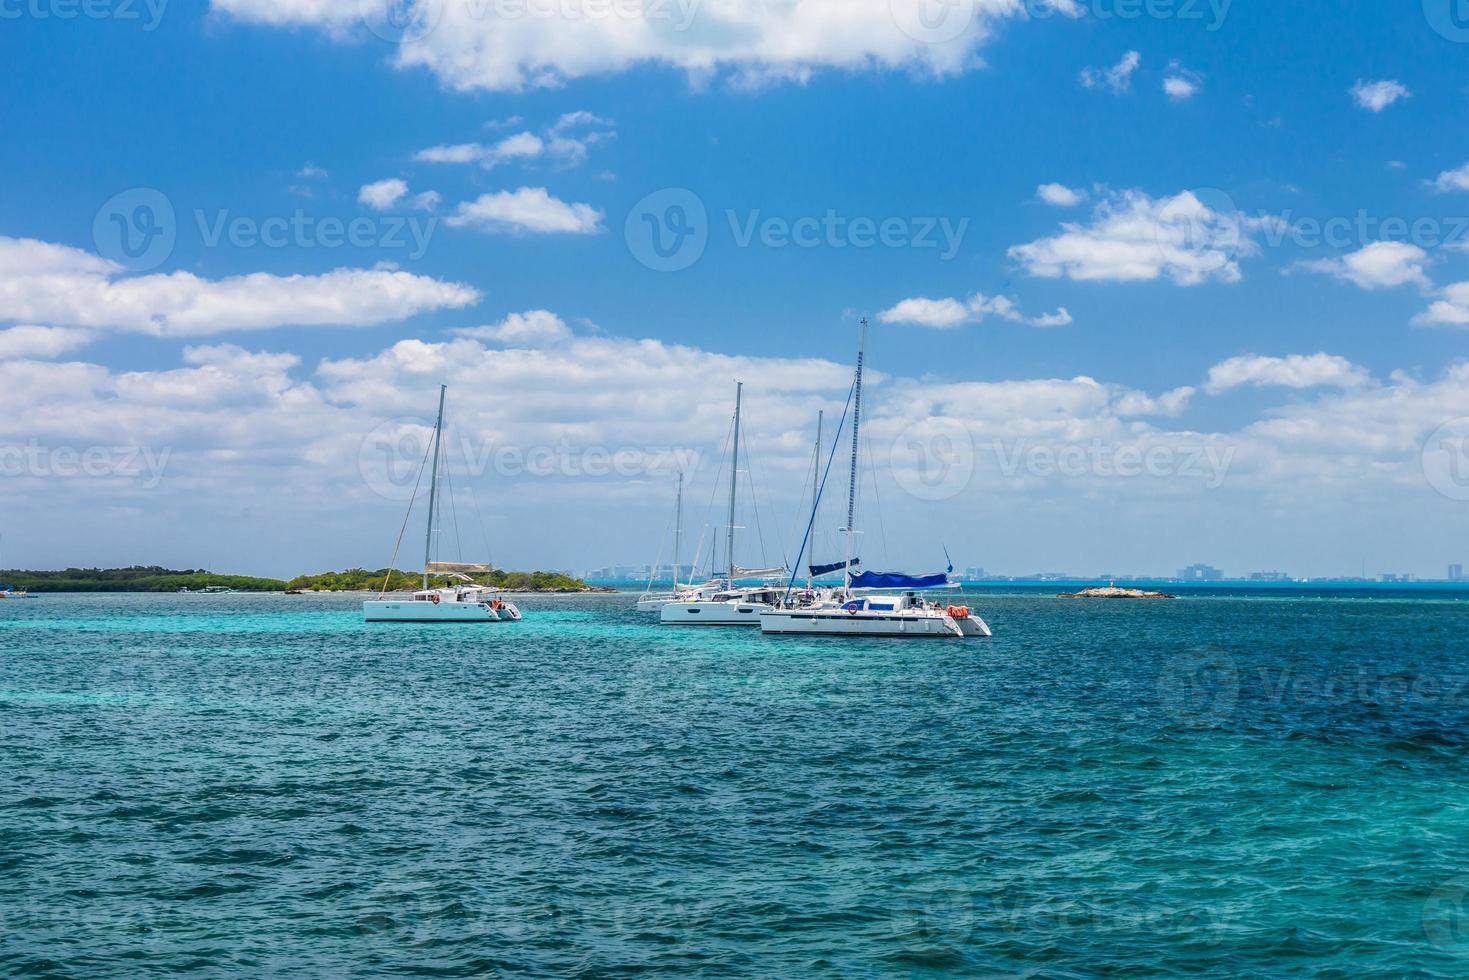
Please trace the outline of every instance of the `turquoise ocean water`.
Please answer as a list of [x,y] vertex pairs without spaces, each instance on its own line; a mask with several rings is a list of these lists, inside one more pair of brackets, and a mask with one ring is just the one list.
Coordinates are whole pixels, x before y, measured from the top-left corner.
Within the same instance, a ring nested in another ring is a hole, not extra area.
[[0,607],[0,973],[111,978],[193,972],[261,976],[393,975],[1096,976],[1463,976],[1469,973],[1469,649],[1469,596],[1449,592],[1419,595],[1200,594],[1172,603],[1082,603],[1013,590],[972,597],[998,634],[992,640],[911,642],[764,638],[752,632],[662,630],[624,595],[525,599],[526,621],[508,626],[364,626],[356,599],[333,597],[51,596]]

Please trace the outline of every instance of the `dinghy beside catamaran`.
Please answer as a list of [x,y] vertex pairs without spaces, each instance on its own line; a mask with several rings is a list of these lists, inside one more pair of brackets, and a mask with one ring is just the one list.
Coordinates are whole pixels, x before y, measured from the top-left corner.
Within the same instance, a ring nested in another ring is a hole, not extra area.
[[[989,626],[966,606],[929,602],[919,592],[955,587],[950,578],[952,564],[945,573],[921,576],[855,571],[860,565],[855,546],[863,374],[868,323],[864,318],[860,324],[859,348],[852,394],[852,444],[846,528],[847,554],[845,562],[811,569],[812,576],[843,570],[846,587],[821,594],[809,589],[798,595],[791,584],[779,605],[759,615],[763,634],[788,634],[912,637],[941,637],[992,636]],[[819,505],[819,492],[813,506],[806,542],[810,543]]]
[[[470,575],[490,573],[493,568],[487,564],[439,562],[433,560],[435,522],[446,386],[441,386],[438,413],[433,435],[424,560],[423,587],[409,598],[389,599],[385,590],[376,600],[363,601],[364,618],[367,622],[474,623],[510,622],[522,619],[518,606],[502,598],[501,590],[475,584]],[[458,583],[448,588],[430,588],[431,575],[450,576]],[[396,565],[396,548],[390,568]],[[414,501],[409,501],[410,516]]]

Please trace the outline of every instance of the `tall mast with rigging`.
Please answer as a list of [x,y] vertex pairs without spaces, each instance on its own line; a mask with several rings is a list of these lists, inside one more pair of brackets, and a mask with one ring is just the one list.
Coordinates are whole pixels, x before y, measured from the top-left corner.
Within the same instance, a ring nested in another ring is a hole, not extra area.
[[727,585],[733,587],[735,574],[734,553],[735,527],[737,504],[737,485],[739,457],[742,397],[743,383],[737,381],[737,394],[733,428],[730,490],[726,549]]
[[865,317],[860,320],[859,345],[853,392],[853,431],[849,486],[849,500],[846,531],[848,541],[845,572],[846,581],[850,584],[852,561],[855,555],[855,516],[858,482],[863,369],[868,326],[868,322]]
[[679,586],[681,563],[682,520],[683,514],[682,502],[684,479],[684,474],[680,471],[678,475],[676,505],[676,520],[673,562],[673,585],[676,591]]
[[813,519],[808,524],[805,553],[808,572],[808,590],[814,587],[814,577],[810,571],[814,562],[814,516],[819,505],[821,470],[821,458],[823,438],[824,410],[818,412],[818,423],[816,432],[815,451],[813,459],[812,508]]
[[441,385],[437,419],[435,424],[427,525],[423,579],[423,590],[429,589],[429,569],[432,558],[436,497],[437,474],[439,463],[445,399],[447,386]]

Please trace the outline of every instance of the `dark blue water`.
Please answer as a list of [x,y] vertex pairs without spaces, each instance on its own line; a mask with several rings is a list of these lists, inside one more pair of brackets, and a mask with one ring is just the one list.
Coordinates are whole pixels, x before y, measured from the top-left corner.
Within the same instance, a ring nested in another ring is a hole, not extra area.
[[364,626],[354,598],[52,596],[0,605],[0,971],[12,975],[129,976],[197,972],[219,975],[712,975],[1375,976],[1469,975],[1469,698],[1468,603],[1452,597],[1207,596],[1166,603],[1087,603],[1011,593],[976,602],[998,634],[986,642],[763,639],[758,633],[662,630],[621,597],[529,598],[524,623],[491,627]]

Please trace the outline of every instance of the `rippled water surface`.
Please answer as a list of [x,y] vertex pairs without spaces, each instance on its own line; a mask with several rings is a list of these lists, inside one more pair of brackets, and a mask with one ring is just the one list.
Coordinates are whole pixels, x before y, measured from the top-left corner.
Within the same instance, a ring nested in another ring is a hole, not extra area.
[[351,974],[979,975],[1458,976],[1469,974],[1469,659],[1469,601],[1441,598],[1201,597],[1170,603],[1079,603],[1031,594],[975,597],[997,637],[969,642],[763,638],[756,632],[662,630],[623,596],[525,599],[526,621],[504,626],[365,626],[356,599],[343,597],[53,596],[0,604],[0,973],[97,977],[192,972],[304,977]]

